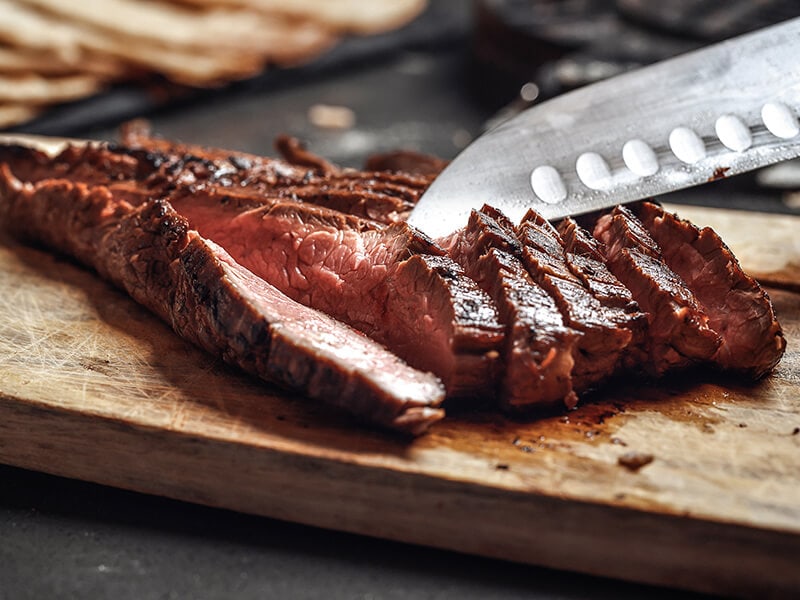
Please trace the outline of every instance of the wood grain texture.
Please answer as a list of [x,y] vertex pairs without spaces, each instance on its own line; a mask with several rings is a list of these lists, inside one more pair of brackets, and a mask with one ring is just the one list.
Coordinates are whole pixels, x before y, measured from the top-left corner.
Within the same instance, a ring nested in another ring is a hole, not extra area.
[[[346,416],[243,376],[183,342],[163,324],[119,292],[63,258],[0,237],[0,462],[115,486],[314,525],[540,565],[669,586],[739,596],[790,597],[800,589],[800,359],[800,295],[787,290],[770,290],[788,339],[788,352],[774,374],[755,385],[709,371],[655,382],[620,381],[570,413],[519,423],[496,415],[459,410],[414,442],[363,428]],[[761,258],[739,245],[738,229],[750,230],[750,220],[733,218],[732,229],[723,235],[747,267]],[[653,461],[636,470],[619,463],[624,454],[652,455]],[[800,251],[787,260],[798,262]]]

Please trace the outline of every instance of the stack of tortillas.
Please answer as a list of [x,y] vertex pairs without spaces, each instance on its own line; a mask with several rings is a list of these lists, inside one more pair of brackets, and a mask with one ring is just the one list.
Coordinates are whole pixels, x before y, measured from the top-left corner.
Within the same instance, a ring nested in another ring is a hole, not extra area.
[[345,34],[367,35],[387,31],[407,23],[423,10],[426,0],[222,0],[0,0],[0,128],[25,122],[52,105],[91,96],[112,83],[156,73],[175,83],[196,87],[210,87],[256,75],[270,65],[289,66],[309,61],[334,45]]

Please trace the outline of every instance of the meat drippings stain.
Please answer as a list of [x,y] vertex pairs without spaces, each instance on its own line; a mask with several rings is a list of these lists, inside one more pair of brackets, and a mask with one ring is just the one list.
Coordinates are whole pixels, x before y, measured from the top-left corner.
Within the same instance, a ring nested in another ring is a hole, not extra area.
[[730,169],[730,167],[717,167],[709,178],[708,181],[710,182],[725,178],[727,177],[727,173]]

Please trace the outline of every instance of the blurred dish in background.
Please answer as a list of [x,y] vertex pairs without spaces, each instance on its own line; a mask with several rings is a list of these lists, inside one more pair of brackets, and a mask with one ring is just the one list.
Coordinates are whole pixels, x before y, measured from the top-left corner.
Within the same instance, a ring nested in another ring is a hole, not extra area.
[[793,17],[800,15],[800,9],[796,0],[728,0],[724,2],[709,0],[669,0],[658,2],[650,0],[614,0],[613,4],[621,15],[647,26],[685,37],[692,37],[710,42],[718,41],[768,26]]
[[215,87],[254,76],[272,66],[292,66],[308,62],[332,48],[342,36],[350,34],[369,35],[400,27],[422,13],[427,0],[376,2],[365,0],[307,0],[288,2],[271,0],[83,0],[74,3],[57,0],[0,0],[0,129],[28,121],[55,104],[91,96],[115,83],[132,81],[197,88]]
[[[488,101],[500,105],[517,96],[508,114],[513,114],[530,104],[603,79],[692,50],[704,45],[799,16],[800,8],[796,0],[730,0],[723,3],[706,0],[662,0],[656,3],[639,0],[476,0],[473,54],[481,76],[477,91]],[[526,84],[537,88],[534,100],[526,100],[520,91]]]

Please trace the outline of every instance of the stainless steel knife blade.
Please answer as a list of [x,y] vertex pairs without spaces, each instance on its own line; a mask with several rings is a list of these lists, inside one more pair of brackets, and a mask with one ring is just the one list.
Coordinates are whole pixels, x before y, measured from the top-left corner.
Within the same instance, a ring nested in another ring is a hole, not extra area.
[[484,134],[464,150],[433,182],[411,214],[409,223],[435,238],[449,234],[466,224],[470,211],[489,203],[518,222],[531,206],[549,220],[579,214],[700,184],[800,156],[800,58],[800,17],[573,91],[533,107]]

